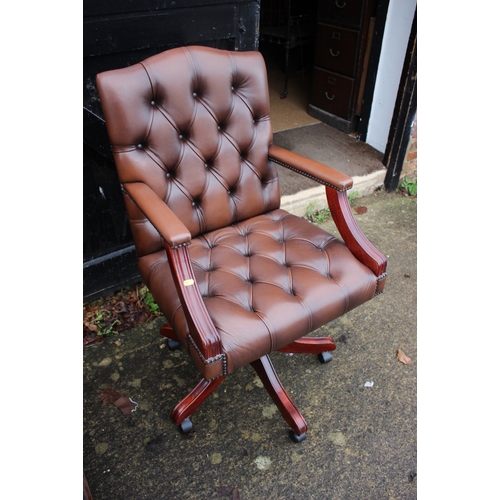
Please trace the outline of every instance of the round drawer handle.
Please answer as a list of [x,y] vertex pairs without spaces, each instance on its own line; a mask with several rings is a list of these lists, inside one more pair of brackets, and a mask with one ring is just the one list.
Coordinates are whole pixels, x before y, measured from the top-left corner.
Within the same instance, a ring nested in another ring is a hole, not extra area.
[[335,96],[334,94],[333,96],[333,93],[331,98],[326,90],[325,93],[325,95],[327,99],[331,101],[334,100]]
[[340,5],[339,0],[336,0],[335,5],[339,8],[344,8],[346,6],[346,2],[344,1],[342,5],[341,3]]
[[339,55],[339,50],[337,50],[334,54],[331,48],[329,50],[331,56],[334,57],[338,57]]

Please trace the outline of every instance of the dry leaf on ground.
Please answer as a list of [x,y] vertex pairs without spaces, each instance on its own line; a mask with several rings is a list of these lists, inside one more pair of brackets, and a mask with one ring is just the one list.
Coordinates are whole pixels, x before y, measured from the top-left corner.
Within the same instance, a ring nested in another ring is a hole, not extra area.
[[121,395],[112,389],[114,388],[108,387],[103,392],[100,396],[103,403],[104,404],[110,403],[114,403],[120,396]]
[[110,333],[118,333],[128,330],[137,325],[146,323],[160,316],[159,312],[153,312],[144,298],[148,288],[143,284],[138,284],[134,286],[128,287],[83,305],[83,343],[86,345],[102,341]]
[[218,487],[217,492],[219,497],[229,497],[233,500],[240,500],[240,496],[238,490],[234,487]]
[[130,398],[126,396],[122,396],[112,388],[108,387],[101,393],[100,397],[104,404],[110,403],[114,403],[124,414],[129,414],[136,410],[138,403],[134,402]]
[[134,411],[135,411],[138,404],[130,399],[129,397],[125,396],[121,396],[121,397],[113,403],[125,414],[130,414]]
[[411,362],[411,358],[410,358],[400,349],[398,349],[397,352],[397,360],[404,364],[410,364]]

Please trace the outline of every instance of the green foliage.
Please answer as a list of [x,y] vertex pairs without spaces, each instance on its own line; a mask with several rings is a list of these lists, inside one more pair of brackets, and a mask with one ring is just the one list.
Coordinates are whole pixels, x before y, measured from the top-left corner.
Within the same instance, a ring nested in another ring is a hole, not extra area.
[[102,327],[102,328],[98,333],[98,335],[113,335],[117,333],[114,329],[115,324],[118,323],[118,320],[114,320],[108,327]]
[[147,305],[151,312],[156,314],[160,312],[160,308],[159,307],[154,300],[154,299],[151,293],[147,288],[145,285],[141,290],[142,299],[145,304]]
[[83,305],[83,333],[85,345],[129,329],[136,325],[143,324],[161,315],[160,308],[156,303],[147,287],[143,283],[125,287],[109,295]]
[[417,181],[416,177],[410,176],[407,175],[403,181],[400,185],[400,189],[404,192],[405,192],[410,196],[416,196],[417,194]]
[[95,332],[98,336],[107,335],[113,335],[117,333],[114,328],[115,324],[119,321],[115,320],[110,323],[111,315],[109,311],[105,309],[96,309],[93,314],[89,319],[94,326]]
[[350,191],[348,195],[348,200],[351,205],[355,199],[359,197],[359,193],[356,191]]
[[325,222],[331,215],[329,208],[317,209],[316,208],[314,203],[312,203],[307,206],[305,217],[310,221],[314,223],[318,223]]

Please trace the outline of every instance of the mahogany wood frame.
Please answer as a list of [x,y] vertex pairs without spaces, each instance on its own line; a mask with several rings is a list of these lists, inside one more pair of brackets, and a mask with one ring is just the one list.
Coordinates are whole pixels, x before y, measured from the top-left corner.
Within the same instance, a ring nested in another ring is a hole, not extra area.
[[[291,399],[281,383],[275,371],[269,356],[265,356],[251,363],[262,382],[268,393],[283,417],[298,438],[307,432],[307,423]],[[190,393],[175,406],[170,415],[171,420],[178,426],[186,419],[191,417],[203,403],[222,382],[226,376],[222,376],[209,381],[202,379]],[[278,352],[289,353],[319,354],[335,350],[336,346],[333,340],[329,337],[303,337],[277,350]],[[170,325],[166,322],[161,329],[160,333],[171,340],[178,341]]]
[[251,363],[252,366],[258,375],[269,394],[286,422],[297,436],[301,436],[305,434],[308,428],[305,420],[283,387],[276,373],[268,355],[266,355]]

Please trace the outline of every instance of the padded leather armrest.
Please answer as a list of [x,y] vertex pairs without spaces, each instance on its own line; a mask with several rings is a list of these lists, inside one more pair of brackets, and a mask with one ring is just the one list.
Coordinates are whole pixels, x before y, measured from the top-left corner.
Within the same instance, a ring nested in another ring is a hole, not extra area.
[[147,185],[141,182],[126,183],[125,190],[156,229],[165,240],[171,248],[188,245],[191,240],[191,235],[189,231],[181,221],[155,192]]
[[316,161],[307,158],[303,156],[272,144],[269,148],[269,158],[273,161],[283,166],[308,177],[322,184],[340,191],[345,191],[351,188],[353,184],[352,178],[336,170]]

